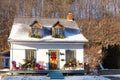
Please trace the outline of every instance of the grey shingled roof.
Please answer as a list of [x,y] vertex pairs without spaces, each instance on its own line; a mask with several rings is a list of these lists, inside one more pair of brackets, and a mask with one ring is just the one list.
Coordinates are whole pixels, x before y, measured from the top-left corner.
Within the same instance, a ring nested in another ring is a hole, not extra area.
[[38,18],[24,17],[19,17],[21,18],[16,18],[14,19],[14,23],[19,23],[29,25],[32,23],[34,22],[32,21],[36,21],[35,20],[39,22],[42,26],[51,26],[52,27],[57,21],[61,22],[59,23],[66,27],[77,29],[78,29],[78,26],[75,21],[68,21],[67,19],[63,19],[59,18],[60,19],[54,18],[42,18],[38,17],[40,18],[36,17]]

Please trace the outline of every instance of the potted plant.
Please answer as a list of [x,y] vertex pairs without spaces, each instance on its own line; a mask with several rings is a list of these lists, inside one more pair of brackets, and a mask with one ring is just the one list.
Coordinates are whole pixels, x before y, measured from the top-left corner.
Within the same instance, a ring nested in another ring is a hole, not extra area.
[[34,59],[32,60],[25,59],[24,61],[26,62],[22,65],[23,69],[32,70],[34,69],[35,60]]
[[75,68],[77,65],[76,60],[72,59],[68,59],[70,60],[67,60],[64,66],[67,70],[68,68],[71,69]]
[[64,35],[59,35],[61,34],[58,35],[56,34],[52,36],[55,38],[62,38],[60,39],[64,38]]

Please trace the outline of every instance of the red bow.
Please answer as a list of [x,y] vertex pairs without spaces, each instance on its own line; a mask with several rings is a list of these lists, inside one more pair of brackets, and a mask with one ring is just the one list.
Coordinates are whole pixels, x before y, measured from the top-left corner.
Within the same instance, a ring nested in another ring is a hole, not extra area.
[[56,55],[53,51],[51,54],[51,58],[54,62],[56,59]]

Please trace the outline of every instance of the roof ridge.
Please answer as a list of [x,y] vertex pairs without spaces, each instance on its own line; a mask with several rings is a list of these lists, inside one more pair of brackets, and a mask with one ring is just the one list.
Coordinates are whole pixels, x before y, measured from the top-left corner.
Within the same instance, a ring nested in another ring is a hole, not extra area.
[[44,17],[31,17],[27,16],[23,16],[21,17],[15,17],[15,19],[18,18],[33,18],[37,19],[35,18],[39,19],[37,18],[44,19],[59,19],[57,20],[61,19],[68,20],[65,18],[52,18],[48,17],[50,18]]

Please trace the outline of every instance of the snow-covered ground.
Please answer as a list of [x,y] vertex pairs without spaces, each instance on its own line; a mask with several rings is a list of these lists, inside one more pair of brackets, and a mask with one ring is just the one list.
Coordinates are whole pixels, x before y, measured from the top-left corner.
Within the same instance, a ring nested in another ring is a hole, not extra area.
[[[50,80],[50,77],[42,76],[11,76],[7,77],[0,80]],[[65,76],[65,79],[63,80],[111,80],[102,76],[91,76],[85,75],[87,76]]]

